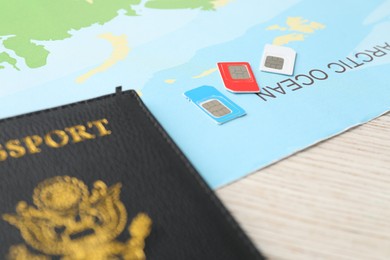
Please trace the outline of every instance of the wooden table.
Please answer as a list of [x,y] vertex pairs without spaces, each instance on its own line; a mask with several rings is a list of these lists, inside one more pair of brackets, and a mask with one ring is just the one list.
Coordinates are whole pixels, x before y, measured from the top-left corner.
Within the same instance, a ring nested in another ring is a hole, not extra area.
[[217,191],[218,195],[262,252],[270,259],[390,259],[390,113],[340,135],[326,141],[249,176]]

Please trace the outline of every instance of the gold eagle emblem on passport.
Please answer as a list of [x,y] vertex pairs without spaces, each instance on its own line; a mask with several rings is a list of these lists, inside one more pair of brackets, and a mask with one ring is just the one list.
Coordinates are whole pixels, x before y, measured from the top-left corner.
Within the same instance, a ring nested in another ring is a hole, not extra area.
[[59,176],[44,181],[35,188],[33,196],[34,206],[30,206],[24,201],[18,202],[15,215],[7,214],[3,215],[3,219],[12,225],[18,228],[25,242],[33,251],[23,244],[12,246],[9,251],[8,258],[12,260],[35,260],[52,259],[52,257],[59,257],[63,260],[108,260],[120,259],[129,260],[138,260],[145,259],[144,247],[146,238],[150,234],[152,221],[146,214],[140,213],[133,219],[128,229],[131,238],[125,242],[116,241],[117,237],[123,233],[127,224],[127,211],[120,199],[121,183],[109,187],[102,181],[95,182],[90,193],[86,184],[79,179],[67,176]]

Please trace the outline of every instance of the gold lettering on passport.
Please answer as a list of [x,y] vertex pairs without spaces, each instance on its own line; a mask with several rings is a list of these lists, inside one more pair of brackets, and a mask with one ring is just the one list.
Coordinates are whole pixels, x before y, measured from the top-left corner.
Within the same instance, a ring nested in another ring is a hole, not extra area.
[[111,131],[106,129],[105,125],[109,124],[107,119],[100,119],[102,120],[98,120],[90,122],[87,123],[88,127],[91,128],[96,127],[99,132],[99,135],[102,136],[110,135],[112,133]]
[[[52,148],[59,148],[64,146],[68,144],[69,140],[69,137],[64,131],[60,130],[55,130],[45,135],[45,142],[47,145],[48,146]],[[55,141],[55,139],[58,139],[58,141]]]
[[19,158],[25,155],[26,151],[24,147],[22,146],[20,141],[18,140],[11,140],[7,142],[6,145],[5,145],[9,152],[9,155],[14,158]]
[[41,149],[37,148],[42,144],[43,140],[40,136],[36,135],[32,135],[34,136],[29,136],[25,138],[24,137],[24,142],[26,145],[27,149],[30,154],[33,154],[41,152]]
[[3,149],[2,145],[0,143],[0,161],[4,161],[6,160],[8,156],[7,152]]
[[[95,182],[92,191],[79,179],[67,176],[58,176],[44,181],[35,188],[33,196],[34,206],[30,206],[24,201],[19,202],[16,208],[16,214],[3,214],[3,219],[20,230],[21,235],[26,244],[13,245],[9,250],[8,259],[13,260],[47,259],[49,260],[59,256],[63,260],[85,260],[89,259],[100,260],[114,259],[135,260],[144,260],[146,257],[144,252],[145,240],[150,235],[152,222],[148,215],[140,213],[133,219],[127,229],[131,237],[127,242],[116,241],[118,237],[124,232],[127,224],[127,211],[120,199],[121,183],[109,187],[102,181]],[[30,251],[27,246],[31,247],[35,252]]]
[[65,132],[66,131],[71,135],[73,139],[73,143],[76,143],[81,142],[85,140],[91,139],[95,139],[96,137],[96,136],[87,132],[86,131],[86,127],[82,125],[79,125],[68,128],[65,128]]
[[110,135],[112,132],[107,127],[109,123],[107,119],[99,119],[101,120],[90,121],[83,125],[83,124],[67,127],[63,129],[57,129],[50,131],[43,135],[38,135],[36,134],[19,139],[9,140],[4,143],[4,145],[0,144],[0,162],[4,161],[10,158],[20,158],[28,154],[34,154],[41,153],[43,147],[56,149],[61,148],[70,144],[74,144]]

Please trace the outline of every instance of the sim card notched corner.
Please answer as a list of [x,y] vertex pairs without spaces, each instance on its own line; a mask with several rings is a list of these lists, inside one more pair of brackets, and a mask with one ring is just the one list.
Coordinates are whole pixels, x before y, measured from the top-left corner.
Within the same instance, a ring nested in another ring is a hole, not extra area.
[[211,118],[218,124],[223,124],[230,121],[246,115],[245,110],[240,107],[220,92],[215,88],[211,86],[202,86],[197,88],[190,90],[184,93],[185,96],[206,114]]
[[296,56],[297,55],[295,50],[289,47],[280,46],[268,44],[266,44],[264,48],[263,55],[261,60],[260,69],[262,71],[280,74],[289,75],[293,75],[295,66]]

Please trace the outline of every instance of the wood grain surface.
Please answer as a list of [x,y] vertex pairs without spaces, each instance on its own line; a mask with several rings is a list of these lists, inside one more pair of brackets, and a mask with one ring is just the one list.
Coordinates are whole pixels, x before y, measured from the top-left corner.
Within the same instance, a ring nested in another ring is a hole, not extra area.
[[262,252],[270,259],[390,259],[390,113],[326,141],[249,176],[217,191],[218,195]]

